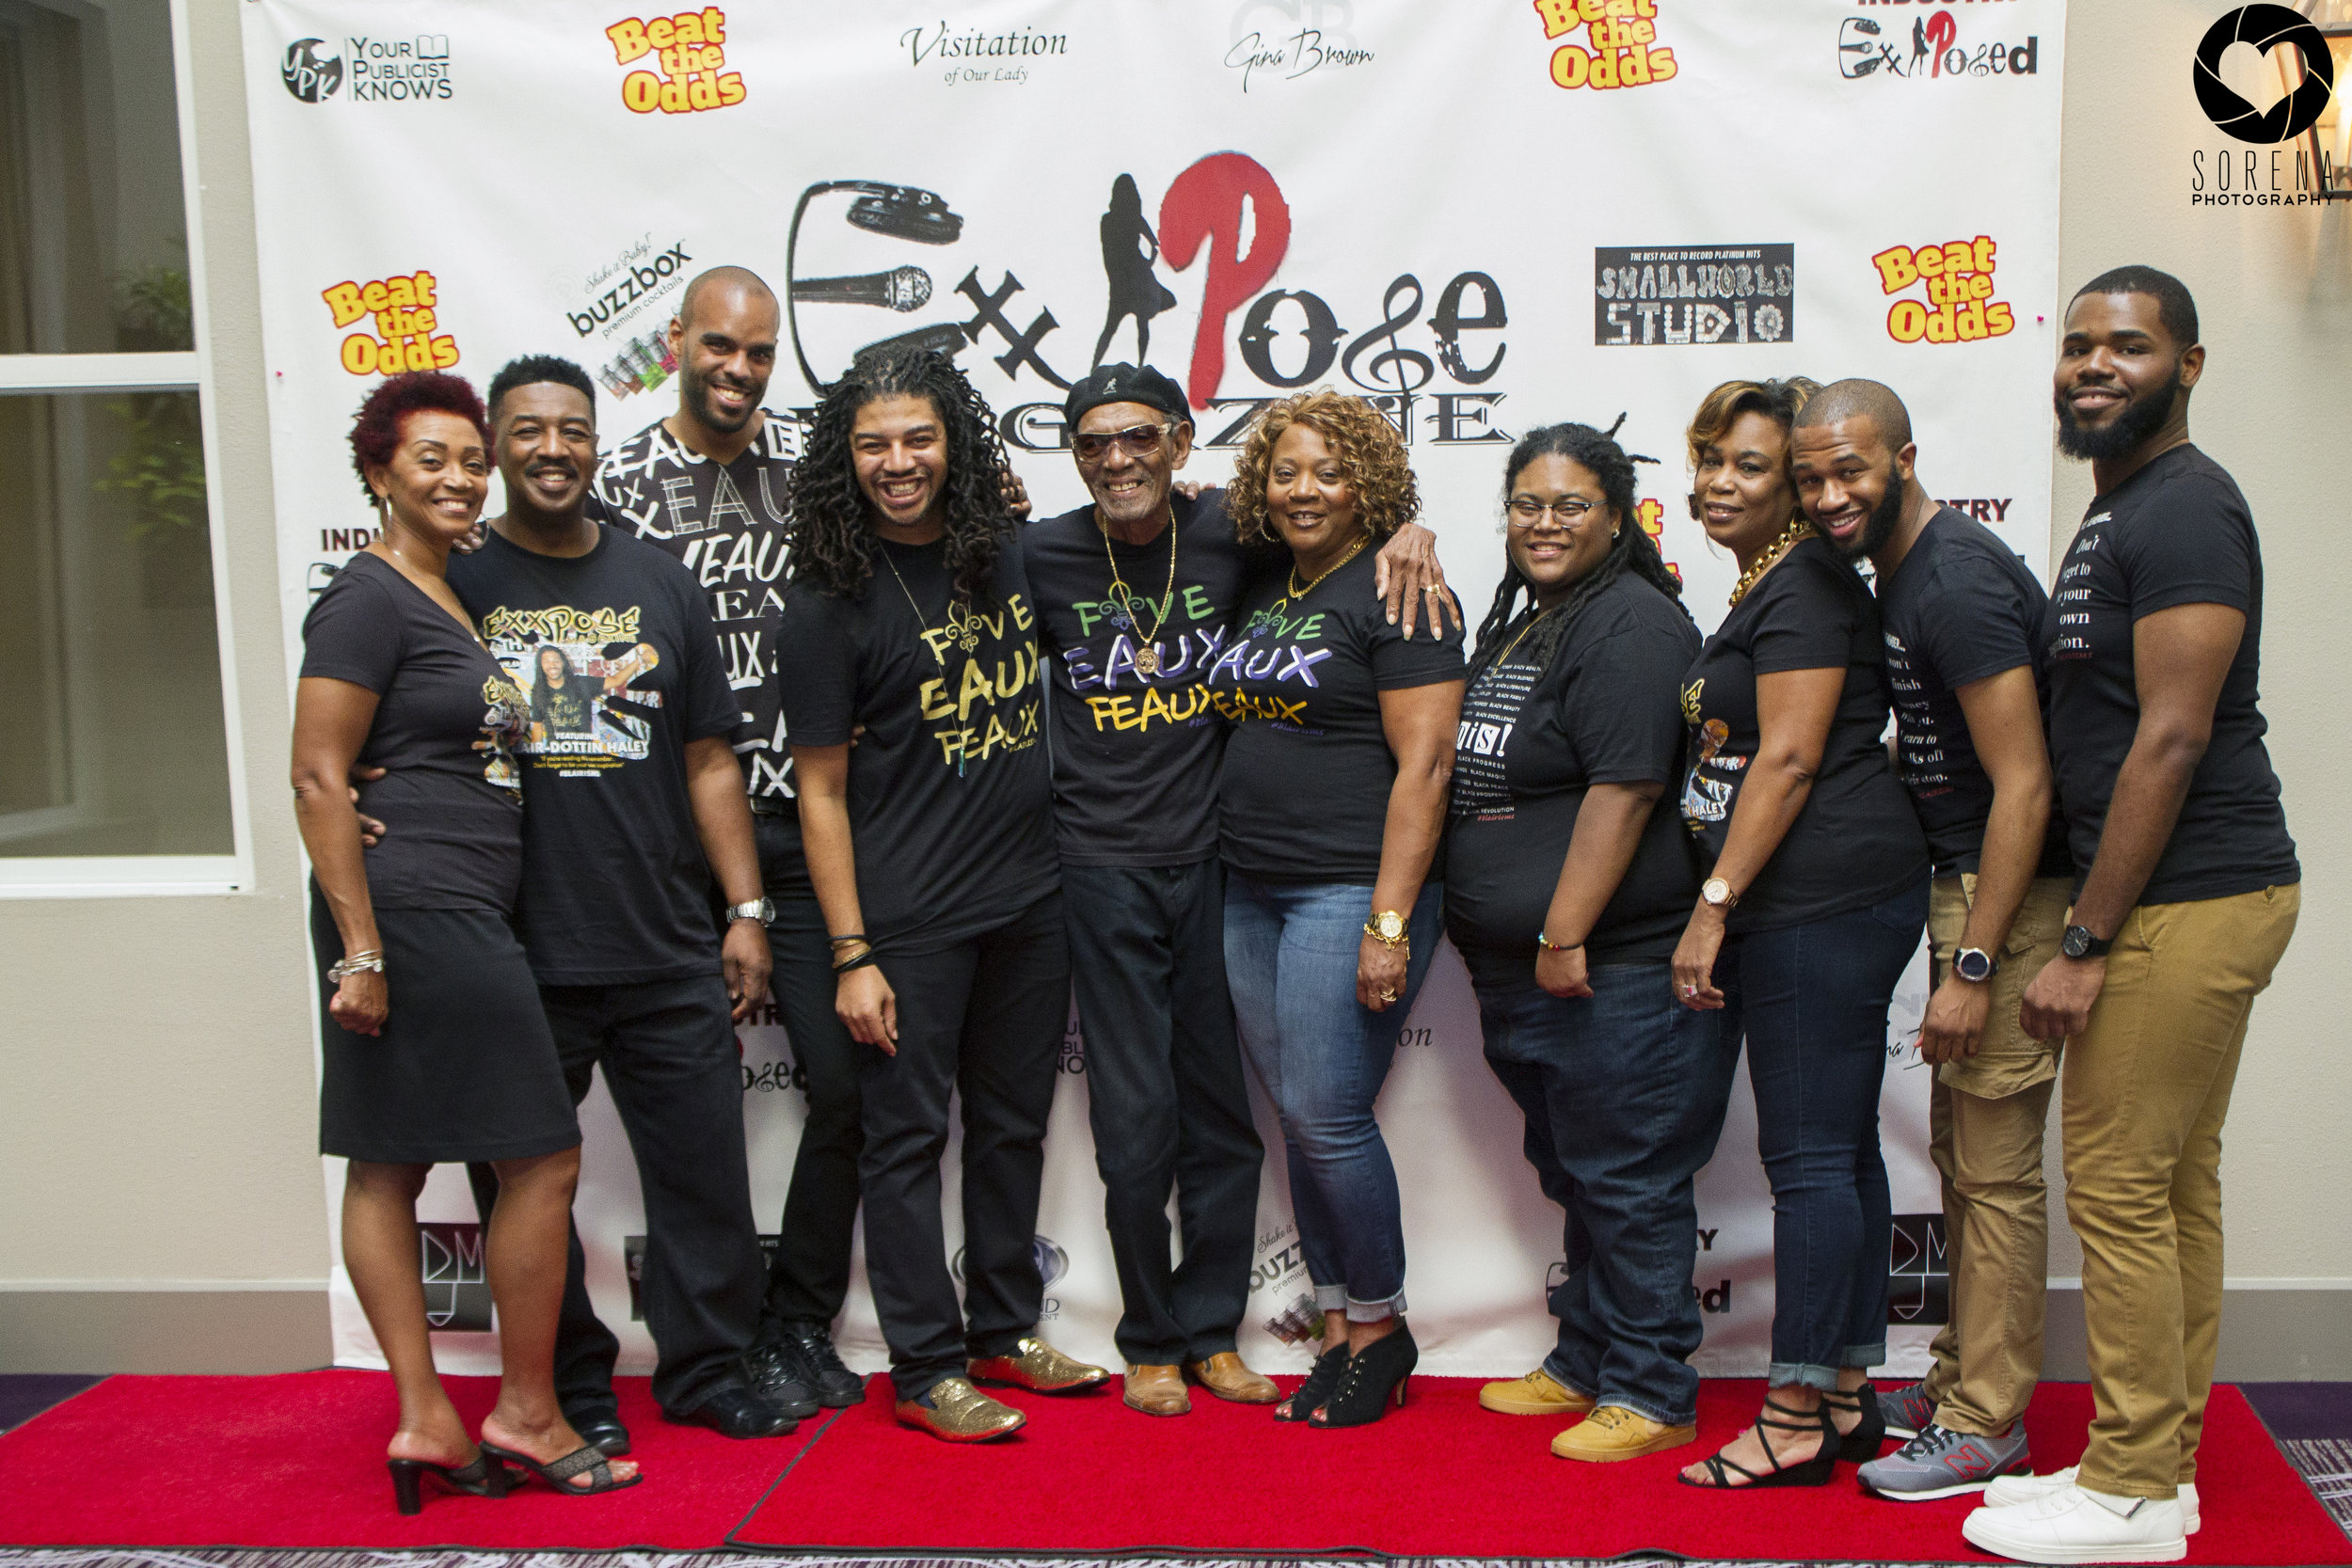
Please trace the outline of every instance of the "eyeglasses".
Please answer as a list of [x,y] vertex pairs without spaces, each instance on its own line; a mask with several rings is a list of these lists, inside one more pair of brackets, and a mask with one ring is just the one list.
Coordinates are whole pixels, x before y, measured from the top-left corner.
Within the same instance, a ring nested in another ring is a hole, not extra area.
[[1167,436],[1176,426],[1171,422],[1160,424],[1143,424],[1110,433],[1073,434],[1072,445],[1078,461],[1089,463],[1098,462],[1105,458],[1114,441],[1130,455],[1140,458],[1151,456],[1158,451]]
[[1565,497],[1548,504],[1527,495],[1513,499],[1507,509],[1510,526],[1523,530],[1531,530],[1536,527],[1549,515],[1556,517],[1561,527],[1571,530],[1578,528],[1597,504],[1575,497]]

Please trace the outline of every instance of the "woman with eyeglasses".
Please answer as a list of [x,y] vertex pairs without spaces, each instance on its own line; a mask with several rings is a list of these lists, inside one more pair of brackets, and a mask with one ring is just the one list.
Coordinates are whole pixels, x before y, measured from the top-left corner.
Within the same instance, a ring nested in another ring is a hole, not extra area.
[[1559,1328],[1553,1351],[1526,1376],[1482,1388],[1480,1404],[1500,1414],[1586,1418],[1552,1437],[1555,1455],[1594,1462],[1627,1460],[1694,1440],[1698,1375],[1686,1362],[1703,1338],[1699,1305],[1690,1289],[1697,1226],[1692,1180],[1716,1148],[1740,1046],[1723,1013],[1690,1011],[1675,1000],[1669,962],[1701,878],[1675,812],[1655,806],[1679,773],[1685,737],[1677,689],[1702,641],[1680,599],[1681,584],[1637,519],[1634,463],[1612,436],[1585,424],[1556,424],[1524,436],[1505,466],[1505,572],[1471,657],[1448,814],[1446,923],[1479,998],[1486,1061],[1525,1114],[1524,1149],[1545,1193],[1565,1210],[1566,1277],[1549,1294]]

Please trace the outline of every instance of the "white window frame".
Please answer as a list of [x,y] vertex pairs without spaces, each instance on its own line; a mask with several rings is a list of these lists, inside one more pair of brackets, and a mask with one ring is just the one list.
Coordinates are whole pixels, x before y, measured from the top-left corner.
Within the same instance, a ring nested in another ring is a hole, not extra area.
[[[187,0],[168,0],[180,150],[181,188],[186,225],[194,350],[189,352],[71,355],[0,355],[0,395],[149,390],[195,390],[199,399],[224,734],[233,847],[229,854],[0,858],[0,899],[215,895],[251,892],[254,882],[249,806],[235,667],[209,313]],[[73,807],[61,807],[60,823]]]

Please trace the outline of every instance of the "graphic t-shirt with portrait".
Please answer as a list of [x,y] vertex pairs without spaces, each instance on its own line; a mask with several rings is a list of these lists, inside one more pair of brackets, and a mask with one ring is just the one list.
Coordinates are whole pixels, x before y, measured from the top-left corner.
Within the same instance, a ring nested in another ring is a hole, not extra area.
[[1723,852],[1734,807],[1760,744],[1756,679],[1760,675],[1802,670],[1842,668],[1843,686],[1816,778],[1802,808],[1772,856],[1726,919],[1731,933],[1788,927],[1877,905],[1930,872],[1927,843],[1905,792],[1893,774],[1882,738],[1889,713],[1878,607],[1861,578],[1819,537],[1807,534],[1728,614],[1687,673],[1680,700],[1691,738],[1680,812],[1709,867]]
[[[2042,626],[2048,596],[2023,560],[1988,528],[1949,506],[1932,515],[1892,577],[1878,584],[1885,661],[1898,726],[1898,770],[1929,840],[1935,877],[1977,873],[1994,789],[1979,760],[1957,690],[2014,669],[2033,670],[2046,730],[2049,685]],[[2072,872],[2061,815],[2053,811],[2036,876],[2059,877]]]
[[845,746],[855,725],[866,726],[849,753],[848,801],[865,932],[885,962],[893,952],[933,951],[1006,924],[1058,886],[1037,617],[1015,539],[1006,538],[986,601],[965,609],[954,599],[943,541],[914,547],[876,541],[877,565],[861,599],[838,599],[804,578],[787,591],[783,651],[786,719],[797,745]]
[[[1052,678],[1051,716],[1057,828],[1062,862],[1081,865],[1140,866],[1190,864],[1217,854],[1216,782],[1227,728],[1212,699],[1209,672],[1223,653],[1248,566],[1217,489],[1192,500],[1173,498],[1173,526],[1147,545],[1133,547],[1106,538],[1090,505],[1028,525],[1021,532],[1024,566],[1038,601],[1041,640]],[[1113,561],[1129,594],[1123,603],[1111,587]]]
[[2210,739],[2195,768],[2171,836],[2138,898],[2150,905],[2229,896],[2299,881],[2299,866],[2265,745],[2266,723],[2258,706],[2263,578],[2258,539],[2246,499],[2228,473],[2195,447],[2184,444],[2154,458],[2110,493],[2094,499],[2061,566],[2044,626],[2052,668],[2051,734],[2054,768],[2079,881],[2095,860],[2114,784],[2140,721],[2133,632],[2138,619],[2183,604],[2222,604],[2245,613],[2246,626],[2217,698]]
[[742,717],[732,740],[744,765],[748,792],[756,800],[789,802],[794,794],[778,698],[777,660],[787,562],[787,482],[802,452],[802,432],[794,415],[765,410],[761,431],[743,453],[724,467],[691,451],[659,421],[627,440],[601,460],[593,485],[593,509],[602,521],[660,547],[684,563],[705,594]]
[[1377,881],[1389,799],[1397,770],[1381,721],[1379,692],[1463,680],[1462,633],[1449,622],[1434,641],[1424,628],[1408,641],[1375,595],[1375,552],[1371,544],[1300,596],[1290,595],[1291,572],[1275,572],[1251,583],[1223,648],[1207,673],[1216,705],[1236,726],[1228,743],[1219,793],[1221,855],[1239,875],[1270,882],[1373,886]]
[[528,703],[492,655],[446,610],[380,557],[361,551],[345,563],[310,610],[304,624],[305,653],[299,675],[344,681],[374,692],[380,699],[357,766],[387,768],[385,777],[359,784],[358,811],[384,822],[389,832],[365,857],[370,902],[376,909],[485,909],[511,915],[523,870],[523,816],[518,775],[511,748],[526,736]]
[[1689,836],[1676,816],[1671,790],[1680,777],[1685,734],[1677,695],[1683,673],[1701,648],[1700,634],[1679,606],[1638,577],[1625,575],[1579,610],[1548,666],[1534,664],[1522,643],[1473,679],[1465,694],[1448,819],[1446,921],[1449,933],[1479,984],[1532,983],[1537,947],[1586,793],[1595,785],[1650,784],[1661,787],[1625,875],[1585,940],[1588,964],[1665,963],[1690,915],[1701,880]]
[[561,559],[526,550],[492,532],[478,553],[451,557],[449,579],[513,681],[526,694],[531,721],[520,752],[529,804],[519,926],[534,975],[546,985],[630,984],[717,974],[720,946],[711,911],[709,871],[688,796],[684,750],[691,741],[733,735],[739,717],[702,594],[688,573],[661,550],[607,528],[586,556]]

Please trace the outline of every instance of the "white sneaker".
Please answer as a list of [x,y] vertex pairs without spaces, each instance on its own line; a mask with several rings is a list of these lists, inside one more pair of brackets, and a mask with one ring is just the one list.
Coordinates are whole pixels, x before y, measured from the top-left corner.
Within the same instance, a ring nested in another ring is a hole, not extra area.
[[[2043,1499],[2076,1483],[2077,1466],[2070,1466],[2050,1474],[2030,1476],[2001,1476],[1990,1481],[1983,1495],[1984,1507],[2004,1508]],[[2184,1516],[2185,1536],[2198,1534],[2201,1525],[2197,1484],[2182,1483],[2176,1495]]]
[[2184,1560],[2188,1550],[2178,1501],[2107,1497],[2071,1485],[2031,1504],[1977,1509],[1963,1522],[1963,1534],[1971,1544],[1994,1554],[2031,1563],[2059,1564],[2170,1562]]

